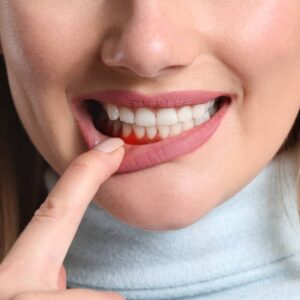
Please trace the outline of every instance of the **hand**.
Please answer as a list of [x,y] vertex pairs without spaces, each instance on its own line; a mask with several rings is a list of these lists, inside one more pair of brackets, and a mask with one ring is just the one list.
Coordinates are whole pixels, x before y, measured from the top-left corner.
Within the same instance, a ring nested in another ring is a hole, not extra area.
[[92,149],[80,155],[72,162],[51,191],[42,205],[36,211],[32,219],[24,230],[0,265],[0,300],[29,300],[33,299],[52,300],[82,299],[87,300],[97,299],[110,300],[120,300],[125,298],[116,292],[108,292],[84,289],[66,289],[66,273],[63,266],[63,262],[87,207],[95,195],[100,185],[108,179],[118,168],[121,163],[125,152],[124,147],[121,147],[111,153],[107,153]]

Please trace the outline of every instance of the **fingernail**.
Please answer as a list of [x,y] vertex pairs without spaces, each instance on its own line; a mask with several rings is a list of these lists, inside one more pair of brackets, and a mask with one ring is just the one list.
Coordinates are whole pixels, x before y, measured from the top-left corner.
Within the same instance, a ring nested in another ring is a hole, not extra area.
[[124,145],[124,141],[122,139],[118,138],[109,138],[103,141],[104,142],[99,143],[94,146],[94,149],[99,150],[106,153],[110,153]]

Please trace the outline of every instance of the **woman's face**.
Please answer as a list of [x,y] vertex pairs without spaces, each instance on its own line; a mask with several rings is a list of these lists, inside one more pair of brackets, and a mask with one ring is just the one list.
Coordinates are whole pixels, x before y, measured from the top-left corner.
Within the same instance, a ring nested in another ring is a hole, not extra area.
[[[232,196],[246,185],[273,158],[292,126],[300,107],[300,0],[247,0],[243,1],[155,0],[108,1],[58,0],[2,0],[0,4],[0,31],[2,52],[6,62],[10,85],[15,105],[22,122],[32,141],[54,170],[61,174],[75,157],[89,148],[76,120],[73,108],[74,99],[96,91],[111,90],[128,90],[150,95],[174,91],[200,90],[225,92],[231,94],[231,102],[215,132],[201,145],[173,157],[146,167],[136,161],[137,170],[114,175],[101,186],[94,200],[121,221],[144,229],[159,230],[178,229],[192,224],[218,205]],[[146,161],[165,149],[162,145],[154,151],[143,154]],[[202,139],[203,131],[199,132],[198,137],[185,142],[188,146]],[[181,142],[177,139],[172,148]],[[130,150],[145,146],[136,145]],[[127,106],[133,109],[129,100]]]

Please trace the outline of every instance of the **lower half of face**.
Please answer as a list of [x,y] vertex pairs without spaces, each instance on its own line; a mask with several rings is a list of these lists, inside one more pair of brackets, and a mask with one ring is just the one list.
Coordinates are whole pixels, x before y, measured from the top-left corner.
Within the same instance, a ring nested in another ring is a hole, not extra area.
[[[58,9],[51,8],[45,16],[34,14],[35,2],[29,0],[25,6],[16,1],[7,2],[6,14],[12,17],[2,28],[2,43],[8,71],[10,85],[15,105],[22,122],[32,141],[54,170],[62,174],[71,160],[87,149],[84,139],[71,109],[70,99],[82,93],[109,88],[145,91],[149,94],[153,91],[161,93],[166,91],[194,89],[218,91],[228,89],[232,95],[230,102],[215,130],[202,144],[162,162],[126,173],[115,174],[100,187],[94,199],[102,208],[123,222],[138,227],[151,230],[172,230],[185,227],[197,221],[214,208],[230,198],[254,178],[273,158],[291,129],[300,107],[300,39],[299,35],[300,21],[293,14],[299,4],[295,1],[279,1],[267,1],[254,11],[242,4],[231,4],[237,6],[220,9],[205,7],[207,19],[213,11],[226,21],[222,30],[217,23],[209,28],[188,22],[193,16],[191,10],[186,12],[188,17],[184,20],[186,37],[199,33],[199,39],[185,39],[188,45],[178,45],[182,54],[178,55],[170,50],[170,57],[174,56],[173,63],[184,55],[183,47],[196,50],[185,55],[193,55],[194,61],[186,57],[185,66],[179,70],[173,69],[154,78],[146,78],[134,73],[129,74],[115,73],[115,68],[94,60],[100,44],[105,43],[103,30],[109,27],[109,22],[101,26],[92,19],[82,23],[82,27],[63,26]],[[149,53],[151,64],[141,58],[135,50],[144,49],[143,44],[152,40],[138,39],[139,27],[136,23],[123,37],[132,52],[137,54],[126,63],[139,63],[140,70],[154,71],[150,67],[168,63]],[[69,22],[73,24],[72,14],[82,20],[87,16],[74,4],[69,15]],[[160,38],[162,47],[152,51],[166,51],[168,44],[179,43],[171,39],[163,40],[166,36],[162,34]],[[228,18],[229,13],[240,5],[240,17]],[[144,22],[150,32],[153,26],[142,18],[136,18],[134,22]],[[97,37],[102,36],[103,40],[96,40],[92,32],[98,28],[103,28]],[[21,31],[12,28],[36,29],[39,20],[39,29]],[[42,25],[48,20],[52,20],[52,27]],[[196,139],[202,139],[201,134],[186,143],[192,143]],[[173,30],[183,33],[182,28],[173,26]],[[167,28],[166,21],[161,20],[161,28]],[[248,18],[243,17],[243,9],[248,12]],[[66,28],[64,32],[57,30],[59,26]],[[200,4],[194,0],[194,9]],[[274,13],[276,9],[281,11],[281,15]],[[197,47],[196,42],[207,47]],[[91,8],[89,16],[96,10]],[[206,122],[212,122],[216,115]],[[213,24],[204,19],[205,24]],[[27,12],[28,18],[22,19]]]

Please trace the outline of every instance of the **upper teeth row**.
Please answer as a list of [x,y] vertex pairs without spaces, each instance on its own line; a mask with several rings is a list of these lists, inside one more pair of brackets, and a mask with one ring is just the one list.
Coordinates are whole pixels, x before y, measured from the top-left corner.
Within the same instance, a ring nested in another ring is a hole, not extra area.
[[212,113],[215,100],[214,99],[204,104],[198,104],[191,106],[185,106],[178,108],[164,108],[156,110],[144,107],[138,108],[134,111],[134,110],[124,106],[119,106],[112,104],[105,104],[104,106],[107,112],[109,119],[113,121],[119,119],[120,117],[120,121],[125,122],[129,124],[135,124],[141,126],[158,126],[173,125],[180,122],[185,122],[189,121],[193,119],[198,119],[202,117],[206,112]]

